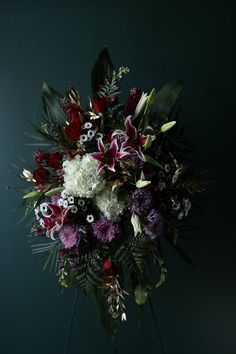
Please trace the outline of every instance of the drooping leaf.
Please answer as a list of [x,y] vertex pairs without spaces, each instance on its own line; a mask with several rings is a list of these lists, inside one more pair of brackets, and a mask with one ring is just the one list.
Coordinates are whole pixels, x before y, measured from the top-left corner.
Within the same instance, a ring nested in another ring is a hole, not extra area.
[[149,293],[148,289],[148,285],[145,281],[141,281],[137,286],[135,289],[135,300],[138,305],[143,305],[146,301],[148,298]]
[[54,195],[60,192],[65,188],[61,187],[58,187],[53,189],[52,189],[46,192],[45,195],[46,197]]
[[147,161],[148,163],[153,165],[161,169],[164,169],[162,165],[157,161],[153,158],[148,155],[144,155],[146,163]]
[[163,86],[156,94],[155,101],[153,105],[153,111],[155,111],[159,114],[163,114],[167,117],[171,112],[174,107],[175,103],[183,88],[183,81],[179,79],[180,80],[175,80],[168,83]]
[[116,331],[116,320],[113,319],[110,313],[108,313],[108,307],[106,302],[105,291],[103,288],[95,287],[93,289],[93,295],[94,303],[96,308],[102,325],[109,335],[114,336],[114,335]]
[[106,47],[101,50],[101,51],[98,56],[92,70],[91,75],[91,80],[92,94],[94,95],[99,91],[100,87],[100,85],[104,84],[106,79],[109,80],[112,78],[113,70],[114,72],[114,67],[109,54],[108,51],[107,47]]
[[56,123],[65,124],[66,120],[67,120],[67,116],[63,109],[61,105],[62,96],[46,83],[43,83],[42,96],[43,104],[43,108],[46,116],[48,120],[51,124]]
[[39,195],[40,191],[34,191],[30,192],[24,195],[23,198],[24,199],[33,198]]

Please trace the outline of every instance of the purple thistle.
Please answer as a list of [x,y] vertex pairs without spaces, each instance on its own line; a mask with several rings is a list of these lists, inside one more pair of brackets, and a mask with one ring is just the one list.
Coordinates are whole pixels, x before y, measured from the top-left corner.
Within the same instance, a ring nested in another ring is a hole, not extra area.
[[128,209],[133,212],[140,216],[146,216],[150,211],[152,207],[152,195],[149,189],[136,189],[132,194],[131,198],[131,202],[129,204]]
[[60,239],[66,249],[71,248],[77,244],[78,244],[80,237],[79,239],[79,234],[77,229],[75,225],[70,224],[66,224],[61,228],[60,233]]
[[117,224],[116,224],[104,217],[100,218],[96,223],[93,224],[93,232],[95,237],[101,241],[105,243],[107,242],[111,242],[111,241],[119,232],[119,228]]
[[153,209],[152,209],[146,218],[147,222],[144,226],[145,233],[152,239],[154,239],[157,237],[159,237],[162,231],[163,227],[163,223],[161,215],[157,210]]

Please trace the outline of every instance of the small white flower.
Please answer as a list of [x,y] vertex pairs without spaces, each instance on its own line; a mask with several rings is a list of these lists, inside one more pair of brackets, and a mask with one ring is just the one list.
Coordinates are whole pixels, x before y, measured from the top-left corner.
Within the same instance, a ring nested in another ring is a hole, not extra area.
[[63,202],[63,207],[66,208],[68,207],[68,202],[69,201],[65,200]]
[[57,203],[59,207],[62,207],[63,205],[64,199],[60,198]]
[[48,210],[48,206],[47,203],[44,203],[40,204],[40,212],[43,213],[47,211]]
[[82,134],[80,137],[80,143],[83,143],[87,141],[88,139],[87,135],[86,134]]
[[100,137],[102,139],[103,138],[103,134],[101,133],[97,133],[96,135],[96,139],[97,141]]
[[87,211],[87,206],[83,206],[82,209],[83,212]]
[[61,196],[64,200],[65,199],[68,197],[68,192],[67,194],[66,190],[64,190],[61,192]]
[[87,222],[92,223],[94,220],[94,218],[92,214],[89,215],[88,214],[86,218]]
[[165,166],[164,167],[166,172],[169,173],[171,168],[170,169],[170,165],[169,164],[165,164]]
[[77,206],[73,206],[70,210],[72,213],[77,213],[78,209]]
[[85,205],[85,201],[83,199],[79,199],[78,202],[79,207],[80,206],[84,206]]
[[38,206],[33,210],[35,211],[35,215],[37,215],[40,211],[39,206]]
[[83,126],[82,128],[85,129],[90,129],[92,127],[92,123],[90,122],[86,122]]
[[42,219],[39,220],[39,225],[43,227],[45,226],[44,220]]
[[74,204],[74,197],[73,196],[69,196],[67,199],[69,204]]
[[90,140],[95,136],[95,132],[93,130],[89,130],[87,133],[88,139]]

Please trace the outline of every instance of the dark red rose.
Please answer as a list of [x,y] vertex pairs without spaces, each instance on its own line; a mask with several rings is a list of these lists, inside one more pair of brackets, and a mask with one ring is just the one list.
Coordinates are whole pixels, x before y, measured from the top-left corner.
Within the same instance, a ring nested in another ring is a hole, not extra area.
[[70,118],[72,120],[78,117],[79,116],[78,107],[77,105],[66,105],[62,107],[64,108],[64,109]]
[[94,109],[96,113],[103,113],[106,109],[109,101],[109,97],[105,96],[101,98],[97,96],[95,96],[93,100]]
[[42,184],[44,184],[48,182],[50,174],[44,167],[40,167],[33,172],[33,177],[35,180],[37,185]]
[[81,134],[81,122],[79,117],[76,117],[66,126],[65,131],[65,132],[68,138],[73,141],[77,141]]
[[102,266],[103,273],[107,276],[113,276],[117,274],[117,268],[115,264],[109,260],[105,260]]
[[48,158],[50,154],[49,153],[45,153],[39,150],[35,153],[35,160],[37,164],[42,164],[44,160],[45,162]]
[[60,166],[61,165],[62,155],[58,152],[54,152],[56,153],[49,154],[49,156],[47,160],[47,166],[54,168],[56,168]]
[[127,101],[127,102],[124,108],[124,112],[125,116],[132,115],[135,111],[135,109],[141,97],[142,93],[142,91],[138,88],[132,88],[130,91]]

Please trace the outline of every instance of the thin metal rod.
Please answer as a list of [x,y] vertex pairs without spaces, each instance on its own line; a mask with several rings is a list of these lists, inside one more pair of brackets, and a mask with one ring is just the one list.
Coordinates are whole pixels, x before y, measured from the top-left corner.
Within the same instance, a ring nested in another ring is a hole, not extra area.
[[79,287],[77,287],[74,301],[73,308],[72,310],[70,323],[67,335],[67,338],[64,351],[64,354],[67,354],[68,350],[69,342],[70,342],[71,332],[74,320],[75,312],[77,304],[79,289]]
[[153,319],[156,331],[160,345],[161,350],[162,354],[166,354],[164,352],[164,348],[162,340],[160,333],[160,329],[159,328],[157,319],[154,309],[152,302],[152,301],[149,297],[149,303]]

